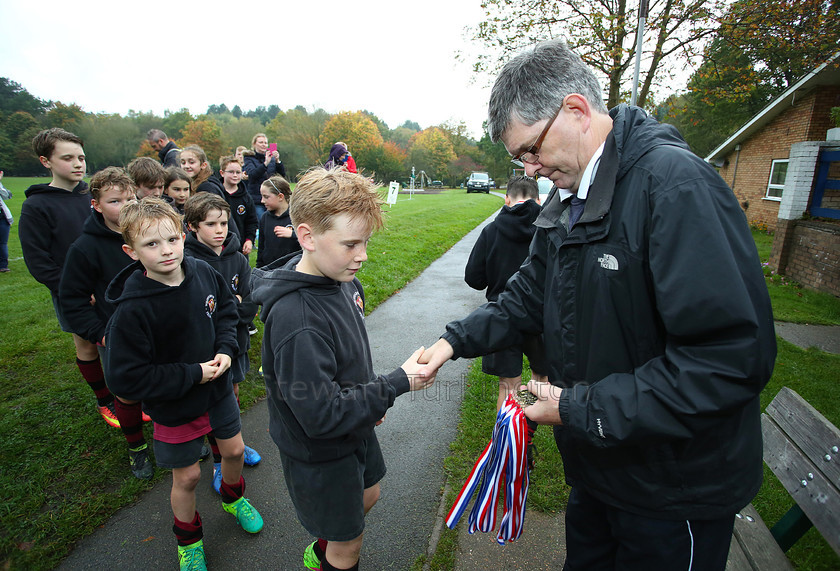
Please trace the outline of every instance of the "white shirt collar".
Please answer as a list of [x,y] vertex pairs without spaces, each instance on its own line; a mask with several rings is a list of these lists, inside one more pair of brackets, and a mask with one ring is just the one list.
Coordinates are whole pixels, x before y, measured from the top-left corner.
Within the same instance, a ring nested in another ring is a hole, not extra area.
[[[587,198],[589,189],[595,177],[606,142],[602,142],[589,161],[583,173],[577,195],[580,199],[584,200]],[[569,189],[559,189],[560,200],[563,201],[574,195]]]

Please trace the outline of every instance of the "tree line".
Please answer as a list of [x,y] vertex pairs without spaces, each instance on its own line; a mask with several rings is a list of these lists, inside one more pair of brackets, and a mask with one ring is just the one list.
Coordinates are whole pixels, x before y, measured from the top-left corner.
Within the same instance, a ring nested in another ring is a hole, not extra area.
[[[505,147],[490,142],[485,132],[478,141],[468,136],[465,124],[447,123],[422,129],[410,120],[393,129],[367,110],[333,114],[300,106],[283,111],[276,104],[245,111],[238,106],[211,105],[204,114],[193,116],[188,109],[158,114],[130,111],[127,115],[86,113],[79,105],[41,100],[10,79],[0,77],[0,168],[13,175],[45,175],[31,149],[31,139],[40,129],[57,126],[72,130],[84,139],[91,172],[112,165],[123,165],[138,155],[155,156],[144,137],[149,128],[161,128],[180,146],[199,144],[213,161],[250,141],[254,134],[262,131],[276,144],[289,173],[300,173],[311,165],[323,163],[333,142],[344,141],[359,165],[382,182],[397,180],[405,183],[412,167],[450,186],[459,186],[473,170],[487,171],[497,181],[505,181],[512,172]],[[840,0],[693,0],[666,0],[650,4],[643,53],[643,72],[638,102],[660,120],[676,126],[694,151],[702,158],[793,83],[840,50]],[[486,0],[485,19],[473,31],[473,40],[485,48],[474,65],[475,72],[491,77],[514,51],[560,34],[605,78],[604,86],[608,107],[629,100],[628,77],[633,73],[637,3],[593,3],[580,0]],[[675,93],[668,86],[677,67],[695,65],[686,89]]]
[[187,109],[157,115],[153,113],[129,111],[127,115],[86,112],[79,104],[42,100],[11,79],[0,77],[0,169],[12,176],[39,176],[47,174],[34,154],[31,142],[36,133],[44,128],[61,127],[78,135],[84,140],[89,173],[110,166],[121,166],[138,156],[158,157],[146,140],[146,133],[153,128],[161,129],[180,147],[192,144],[202,146],[215,169],[221,156],[232,154],[238,145],[249,147],[255,133],[264,133],[274,142],[291,178],[312,166],[325,163],[331,146],[339,140],[346,144],[360,167],[381,182],[396,180],[406,183],[412,168],[450,186],[459,186],[473,170],[486,170],[501,181],[511,173],[504,146],[490,143],[486,136],[477,141],[470,137],[464,123],[447,123],[423,129],[410,119],[393,129],[369,110],[348,111],[331,114],[321,109],[307,110],[303,105],[283,111],[277,105],[261,106],[244,112],[237,104],[231,110],[224,104],[213,104],[203,114],[194,115]]

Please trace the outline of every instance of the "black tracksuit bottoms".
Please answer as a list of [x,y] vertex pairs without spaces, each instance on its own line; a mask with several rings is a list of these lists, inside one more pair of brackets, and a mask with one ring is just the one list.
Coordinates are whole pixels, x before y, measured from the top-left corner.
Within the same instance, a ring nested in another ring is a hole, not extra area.
[[665,570],[721,571],[725,569],[736,514],[716,520],[659,520],[631,513],[605,504],[578,486],[571,491],[566,516],[567,557],[563,571],[638,571]]

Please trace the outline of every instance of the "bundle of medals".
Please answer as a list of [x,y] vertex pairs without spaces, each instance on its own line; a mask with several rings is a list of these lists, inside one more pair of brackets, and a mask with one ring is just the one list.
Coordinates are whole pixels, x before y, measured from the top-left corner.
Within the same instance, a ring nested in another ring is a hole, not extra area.
[[504,490],[504,509],[497,538],[499,544],[518,539],[522,534],[529,481],[527,458],[528,428],[523,409],[536,401],[536,397],[526,389],[510,394],[498,413],[492,438],[476,463],[447,517],[446,524],[450,529],[454,529],[467,507],[474,493],[478,490],[478,494],[468,518],[470,535],[476,531],[489,532],[494,530],[497,522],[497,508],[500,491]]

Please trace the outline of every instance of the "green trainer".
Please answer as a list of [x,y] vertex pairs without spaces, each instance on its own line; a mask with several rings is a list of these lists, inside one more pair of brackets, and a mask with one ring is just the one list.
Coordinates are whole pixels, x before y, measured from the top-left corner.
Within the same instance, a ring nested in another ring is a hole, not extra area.
[[136,449],[129,449],[130,468],[133,475],[139,479],[151,479],[154,475],[154,467],[148,456],[148,448],[146,443]]
[[304,568],[310,571],[321,571],[322,567],[321,561],[315,553],[314,551],[314,547],[317,542],[314,542],[307,546],[304,552],[303,557]]
[[235,516],[240,526],[248,533],[257,533],[263,529],[263,519],[259,513],[249,502],[245,497],[242,497],[231,503],[222,502],[223,509],[227,512]]
[[197,542],[186,546],[178,546],[178,554],[180,571],[207,571],[205,556],[203,546],[203,539]]

